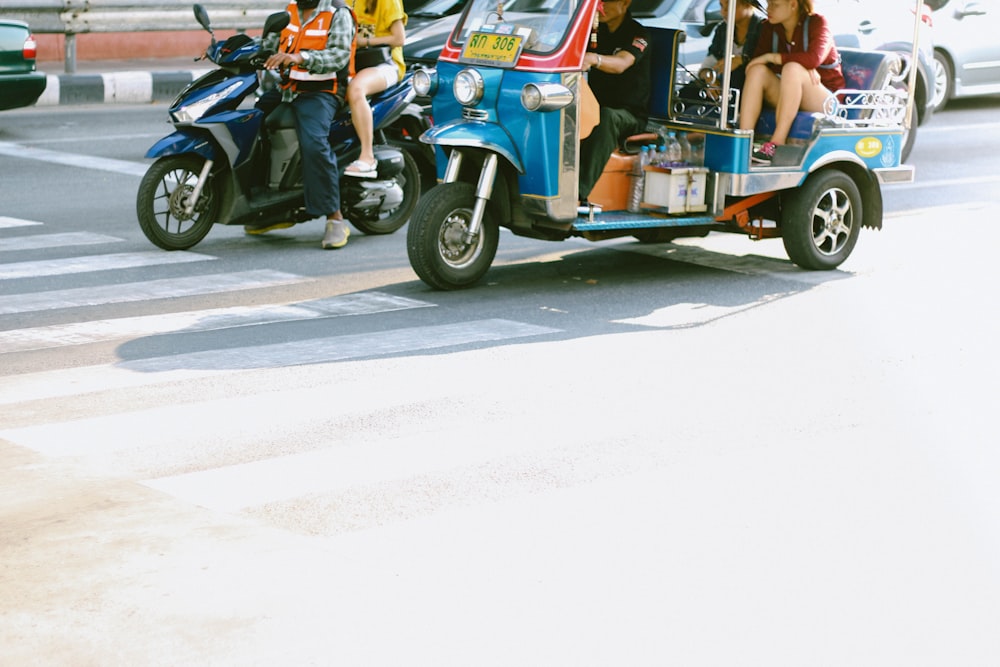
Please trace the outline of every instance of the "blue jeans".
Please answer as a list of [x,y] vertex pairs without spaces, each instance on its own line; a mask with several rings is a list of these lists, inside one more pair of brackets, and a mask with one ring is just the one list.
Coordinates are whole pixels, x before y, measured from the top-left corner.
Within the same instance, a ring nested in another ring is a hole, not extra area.
[[308,213],[313,216],[325,216],[340,211],[341,205],[339,185],[339,172],[337,160],[329,141],[329,136],[334,117],[340,104],[340,99],[330,93],[316,92],[305,92],[297,95],[292,102],[297,122],[297,134],[301,152],[305,206]]

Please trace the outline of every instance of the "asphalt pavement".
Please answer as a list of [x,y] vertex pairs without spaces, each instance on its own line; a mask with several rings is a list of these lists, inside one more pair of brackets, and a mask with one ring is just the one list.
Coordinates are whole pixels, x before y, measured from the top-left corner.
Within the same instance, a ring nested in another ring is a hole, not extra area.
[[39,62],[36,69],[47,74],[46,89],[35,106],[108,103],[135,104],[155,102],[169,102],[190,82],[213,68],[212,63],[206,60],[198,61],[186,57],[178,58],[112,60],[84,60],[78,61],[75,73],[65,73],[63,61]]

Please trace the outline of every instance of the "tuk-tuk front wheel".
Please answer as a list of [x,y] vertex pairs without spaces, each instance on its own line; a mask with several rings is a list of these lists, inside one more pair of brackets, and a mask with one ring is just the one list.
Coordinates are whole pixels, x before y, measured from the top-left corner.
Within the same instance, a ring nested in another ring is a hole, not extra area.
[[858,187],[848,175],[838,170],[826,170],[812,174],[798,189],[787,196],[783,204],[781,229],[784,246],[790,259],[801,268],[812,270],[830,270],[837,267],[849,257],[857,241],[862,223],[862,199]]
[[479,233],[470,240],[467,235],[475,202],[474,187],[468,183],[456,182],[437,185],[421,197],[409,223],[407,235],[408,256],[413,269],[423,281],[434,288],[448,290],[466,287],[478,281],[488,270],[496,254],[498,243],[499,229],[489,210],[485,211]]

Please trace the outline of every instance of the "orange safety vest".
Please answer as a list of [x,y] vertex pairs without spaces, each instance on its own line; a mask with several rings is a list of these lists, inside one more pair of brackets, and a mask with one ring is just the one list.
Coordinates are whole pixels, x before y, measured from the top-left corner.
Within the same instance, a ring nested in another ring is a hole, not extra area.
[[[281,32],[279,47],[282,52],[293,54],[303,50],[321,51],[326,49],[329,31],[332,23],[334,13],[330,10],[317,12],[303,27],[297,4],[293,2],[287,6],[290,17],[289,25]],[[288,77],[282,87],[286,88],[290,87],[296,92],[328,92],[334,94],[345,89],[349,78],[353,74],[355,43],[352,39],[350,57],[348,66],[338,71],[321,74],[312,73],[305,66],[293,65],[289,68]],[[335,8],[347,8],[342,3],[334,1]]]

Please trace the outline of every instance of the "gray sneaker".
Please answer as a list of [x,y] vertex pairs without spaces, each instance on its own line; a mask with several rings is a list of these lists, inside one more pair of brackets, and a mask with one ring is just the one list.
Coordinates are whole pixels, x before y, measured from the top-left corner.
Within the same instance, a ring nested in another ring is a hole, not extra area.
[[321,243],[322,249],[338,249],[343,247],[347,244],[350,231],[345,220],[327,220],[325,233]]

